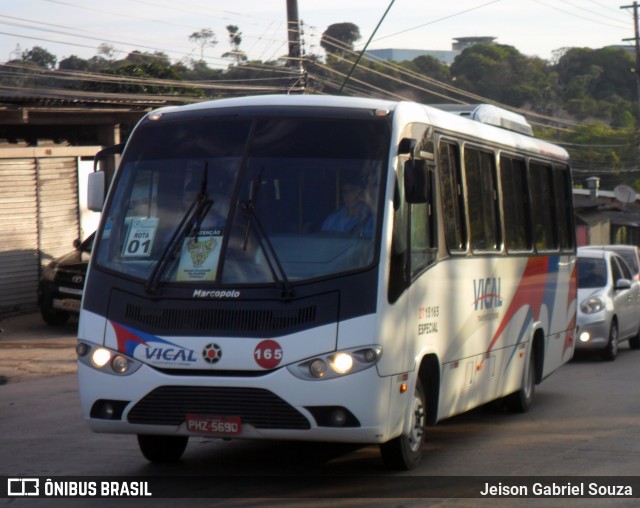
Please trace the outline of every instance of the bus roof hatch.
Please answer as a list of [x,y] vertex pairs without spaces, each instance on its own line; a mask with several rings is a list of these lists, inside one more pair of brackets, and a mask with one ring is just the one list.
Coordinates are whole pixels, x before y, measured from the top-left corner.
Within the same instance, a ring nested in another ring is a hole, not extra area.
[[487,124],[499,127],[529,136],[533,136],[533,129],[524,116],[489,104],[471,105],[445,104],[434,104],[432,107]]

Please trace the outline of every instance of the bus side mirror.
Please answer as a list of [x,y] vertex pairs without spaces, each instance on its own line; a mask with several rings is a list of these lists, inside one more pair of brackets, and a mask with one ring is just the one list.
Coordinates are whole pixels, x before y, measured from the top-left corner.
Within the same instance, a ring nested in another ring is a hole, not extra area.
[[102,211],[104,204],[106,192],[106,175],[105,171],[100,169],[100,162],[111,156],[122,154],[124,147],[124,143],[113,145],[99,151],[94,158],[94,172],[88,176],[88,185],[87,206],[90,210],[98,212]]
[[427,161],[419,159],[411,159],[405,162],[404,169],[404,182],[405,198],[408,204],[416,204],[427,203],[430,194],[428,168]]
[[87,206],[90,210],[98,212],[102,211],[105,197],[105,171],[96,171],[88,175],[87,202]]

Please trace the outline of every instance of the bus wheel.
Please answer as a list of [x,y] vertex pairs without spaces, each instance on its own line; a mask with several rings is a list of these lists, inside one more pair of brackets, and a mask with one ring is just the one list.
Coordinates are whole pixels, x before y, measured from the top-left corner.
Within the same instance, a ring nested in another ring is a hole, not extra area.
[[517,391],[505,397],[504,400],[506,407],[509,411],[516,413],[524,413],[529,410],[533,401],[535,390],[535,360],[533,350],[530,355],[529,360],[523,379],[522,387]]
[[157,463],[174,462],[178,461],[181,457],[185,450],[188,442],[188,436],[173,436],[151,435],[138,435],[137,437],[140,450],[145,458],[151,462]]
[[426,401],[424,391],[419,377],[416,384],[412,405],[410,428],[409,434],[400,436],[380,445],[381,456],[384,464],[388,469],[403,470],[410,470],[417,466],[422,458],[425,439],[426,411]]

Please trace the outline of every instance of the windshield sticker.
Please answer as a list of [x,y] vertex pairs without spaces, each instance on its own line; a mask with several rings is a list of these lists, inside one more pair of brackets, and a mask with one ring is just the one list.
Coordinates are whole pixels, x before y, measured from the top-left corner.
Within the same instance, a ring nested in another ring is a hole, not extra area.
[[221,248],[222,240],[222,229],[215,229],[207,231],[201,230],[196,237],[191,236],[184,239],[178,268],[177,281],[210,281],[215,280]]
[[158,225],[158,218],[148,218],[144,219],[134,219],[131,223],[122,254],[123,257],[149,257]]

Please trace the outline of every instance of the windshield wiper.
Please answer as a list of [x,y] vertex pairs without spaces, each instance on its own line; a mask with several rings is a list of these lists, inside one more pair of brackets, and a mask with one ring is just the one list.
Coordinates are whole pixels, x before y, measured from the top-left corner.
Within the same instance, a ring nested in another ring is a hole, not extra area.
[[154,293],[157,289],[158,284],[161,277],[165,272],[167,267],[181,245],[183,240],[191,230],[193,225],[197,242],[197,235],[202,221],[209,211],[213,203],[206,193],[208,168],[205,162],[204,173],[199,192],[185,213],[178,226],[173,233],[169,241],[161,253],[145,285],[145,290],[149,293]]
[[[262,173],[262,170],[253,183],[253,187],[250,199],[241,202],[241,208],[250,225],[253,227],[258,243],[265,253],[265,258],[270,271],[275,282],[280,286],[282,299],[290,299],[293,295],[292,287],[281,264],[278,256],[266,233],[261,220],[255,210],[255,203]],[[244,240],[243,249],[246,250],[248,239],[248,230]]]

